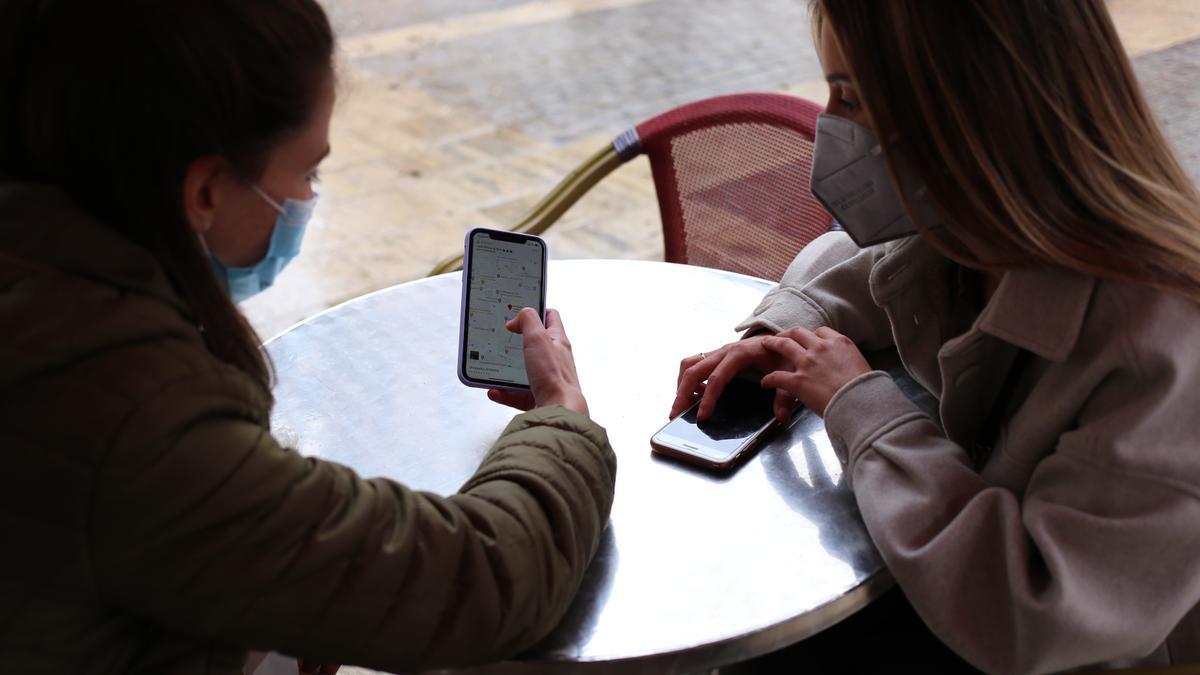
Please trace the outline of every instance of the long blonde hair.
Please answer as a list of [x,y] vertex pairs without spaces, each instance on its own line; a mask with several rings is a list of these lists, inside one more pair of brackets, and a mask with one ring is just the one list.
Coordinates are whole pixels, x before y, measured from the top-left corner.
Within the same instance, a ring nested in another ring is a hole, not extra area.
[[889,139],[884,151],[893,170],[898,157],[913,166],[945,214],[945,227],[933,230],[917,225],[945,255],[973,267],[996,268],[1043,264],[1099,277],[1154,285],[1200,302],[1200,195],[1179,163],[1149,109],[1103,0],[906,2],[877,2],[873,0],[812,0],[815,23],[833,29],[879,139]]

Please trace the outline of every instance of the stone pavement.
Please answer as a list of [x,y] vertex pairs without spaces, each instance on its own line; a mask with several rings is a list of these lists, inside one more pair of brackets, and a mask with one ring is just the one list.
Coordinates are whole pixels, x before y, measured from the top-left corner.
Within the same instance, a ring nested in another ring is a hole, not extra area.
[[[810,37],[805,0],[323,0],[341,38],[342,94],[333,124],[333,153],[322,168],[321,203],[300,257],[273,288],[242,306],[264,339],[328,307],[371,291],[423,276],[439,259],[461,249],[463,235],[471,226],[510,227],[558,180],[623,130],[659,112],[707,96],[743,91],[783,91],[823,102],[825,89]],[[1200,177],[1200,0],[1111,0],[1109,4],[1149,99],[1192,176]],[[662,244],[655,197],[647,163],[643,158],[617,170],[548,232],[552,257],[662,258]]]

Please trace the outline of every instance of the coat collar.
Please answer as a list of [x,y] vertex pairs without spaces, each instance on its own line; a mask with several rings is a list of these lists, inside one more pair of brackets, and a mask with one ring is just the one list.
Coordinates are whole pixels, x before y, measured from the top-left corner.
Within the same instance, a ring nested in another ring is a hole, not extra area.
[[[975,328],[1054,362],[1065,360],[1076,346],[1096,284],[1096,279],[1065,270],[1046,268],[1017,268],[1006,272],[997,290],[975,322]],[[870,282],[874,300],[882,306],[921,280],[944,285],[951,276],[945,273],[952,263],[921,237],[915,236],[885,246],[884,254],[871,271]]]
[[1048,268],[1020,268],[1007,271],[998,289],[980,315],[977,325],[980,330],[1052,361],[1064,361],[1073,350],[1079,338],[1096,284],[1095,278],[1067,271]]
[[154,296],[172,305],[186,316],[190,315],[188,308],[171,283],[161,265],[151,253],[95,219],[74,204],[71,198],[55,186],[22,183],[0,183],[0,255],[14,258],[32,266],[92,279],[135,293]]

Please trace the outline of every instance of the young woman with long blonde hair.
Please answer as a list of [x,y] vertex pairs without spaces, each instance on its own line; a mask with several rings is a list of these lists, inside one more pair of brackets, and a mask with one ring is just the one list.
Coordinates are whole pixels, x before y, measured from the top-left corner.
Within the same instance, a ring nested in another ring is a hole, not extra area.
[[[703,418],[733,374],[753,366],[765,371],[763,386],[777,389],[777,413],[785,417],[796,400],[824,417],[867,527],[908,602],[936,637],[971,665],[992,672],[1046,672],[1100,663],[1200,661],[1200,200],[1146,105],[1103,0],[915,2],[816,0],[812,10],[831,99],[818,127],[812,187],[845,228],[809,245],[741,328],[750,332],[742,341],[682,361],[675,415],[701,395]],[[911,403],[887,374],[871,369],[862,352],[895,347],[909,375],[938,398],[938,416],[927,415]],[[865,647],[871,635],[846,636]]]

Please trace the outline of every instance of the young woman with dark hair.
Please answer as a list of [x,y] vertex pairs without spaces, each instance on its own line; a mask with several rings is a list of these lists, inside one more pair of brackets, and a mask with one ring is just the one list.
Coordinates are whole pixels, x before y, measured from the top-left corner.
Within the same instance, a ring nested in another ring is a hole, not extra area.
[[[823,417],[869,531],[900,589],[882,607],[910,604],[933,635],[970,664],[993,673],[1049,672],[1102,663],[1200,662],[1200,199],[1150,114],[1103,0],[957,0],[950,2],[814,0],[815,31],[831,97],[817,129],[812,188],[846,229],[820,237],[800,253],[780,283],[742,325],[747,339],[682,361],[675,414],[701,395],[704,418],[732,375],[749,366],[765,371],[763,386],[777,389],[777,413],[785,417],[797,401]],[[893,668],[915,654],[905,627],[869,609],[833,631],[837,672],[852,672],[855,661]],[[871,369],[861,351],[896,349],[909,375],[940,400],[938,420],[911,404],[888,375]],[[938,673],[954,659],[926,653]]]
[[463,665],[509,657],[549,632],[568,606],[605,526],[613,495],[615,460],[603,430],[590,420],[562,323],[552,310],[545,326],[527,309],[511,327],[524,333],[535,410],[516,417],[460,493],[443,499],[286,450],[269,433],[271,369],[255,335],[233,302],[268,286],[296,251],[315,198],[316,168],[329,150],[329,123],[335,99],[334,38],[322,9],[312,0],[0,0],[0,397],[0,534],[9,544],[0,564],[0,671],[24,673],[241,673],[249,648],[397,671]]

